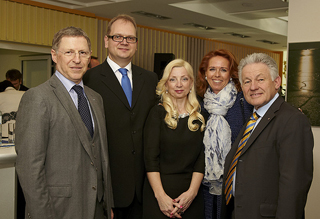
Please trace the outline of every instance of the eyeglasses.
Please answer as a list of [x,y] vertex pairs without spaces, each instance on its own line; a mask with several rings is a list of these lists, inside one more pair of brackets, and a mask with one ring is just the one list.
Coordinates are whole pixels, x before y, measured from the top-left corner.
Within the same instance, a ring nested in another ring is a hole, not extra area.
[[59,52],[66,56],[72,58],[72,60],[75,56],[77,52],[78,53],[80,58],[84,58],[88,59],[91,55],[90,52],[86,51],[74,51],[70,50],[72,51],[65,51],[67,52],[59,51]]
[[218,71],[221,73],[225,73],[229,72],[229,69],[224,67],[219,67],[221,68],[215,67],[209,67],[209,71],[210,71],[214,73]]
[[116,35],[110,36],[109,34],[108,38],[111,38],[113,41],[118,42],[123,42],[124,39],[126,39],[127,43],[135,43],[139,40],[137,39],[139,38],[131,36],[125,37],[120,35]]

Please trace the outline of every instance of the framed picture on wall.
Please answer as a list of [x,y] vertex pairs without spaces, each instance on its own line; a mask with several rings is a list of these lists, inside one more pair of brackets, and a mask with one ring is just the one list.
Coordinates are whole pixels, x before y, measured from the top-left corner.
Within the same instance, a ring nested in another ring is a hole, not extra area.
[[288,53],[288,70],[287,93],[287,102],[291,103],[296,107],[302,109],[303,113],[307,115],[311,122],[312,126],[320,126],[320,58],[320,42],[308,42],[304,43],[290,43]]

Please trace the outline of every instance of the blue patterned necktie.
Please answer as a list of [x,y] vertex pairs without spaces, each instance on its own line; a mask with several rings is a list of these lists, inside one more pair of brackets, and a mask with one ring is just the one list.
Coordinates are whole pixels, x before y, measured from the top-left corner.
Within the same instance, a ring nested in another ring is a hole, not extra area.
[[127,69],[123,68],[120,68],[119,71],[122,75],[121,84],[123,89],[125,93],[130,106],[131,106],[132,100],[132,90],[130,81],[127,75]]
[[254,127],[256,122],[260,116],[255,112],[250,118],[250,119],[247,124],[246,129],[238,146],[236,153],[233,158],[231,165],[228,172],[227,179],[225,183],[225,188],[226,204],[229,204],[229,202],[231,199],[233,192],[233,180],[236,169],[236,167],[238,160],[239,156],[240,156],[243,149],[246,144],[249,137]]
[[93,125],[89,107],[88,103],[84,95],[82,87],[78,85],[74,85],[73,88],[76,93],[77,93],[78,97],[78,110],[81,117],[91,136],[92,138],[93,136]]

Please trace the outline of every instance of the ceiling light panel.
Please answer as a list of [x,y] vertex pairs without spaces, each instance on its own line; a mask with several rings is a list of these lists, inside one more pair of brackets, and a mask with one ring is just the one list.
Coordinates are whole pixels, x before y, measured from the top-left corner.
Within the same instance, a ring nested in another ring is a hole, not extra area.
[[116,3],[130,1],[132,0],[104,0],[100,1],[96,0],[33,0],[31,1],[43,3],[56,6],[72,9],[77,9],[89,7],[90,7],[103,5]]

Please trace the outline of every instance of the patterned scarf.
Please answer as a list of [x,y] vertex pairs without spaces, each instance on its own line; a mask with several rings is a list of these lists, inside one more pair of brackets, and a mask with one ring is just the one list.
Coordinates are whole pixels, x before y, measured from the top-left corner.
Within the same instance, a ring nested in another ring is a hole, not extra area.
[[216,195],[222,195],[222,180],[223,170],[225,159],[228,153],[231,148],[231,131],[230,127],[228,123],[224,117],[228,111],[233,105],[236,99],[237,91],[234,82],[230,81],[218,94],[213,93],[209,87],[204,95],[204,107],[210,115],[206,125],[203,142],[205,147],[205,173],[204,177],[203,184],[209,187],[209,193]]

